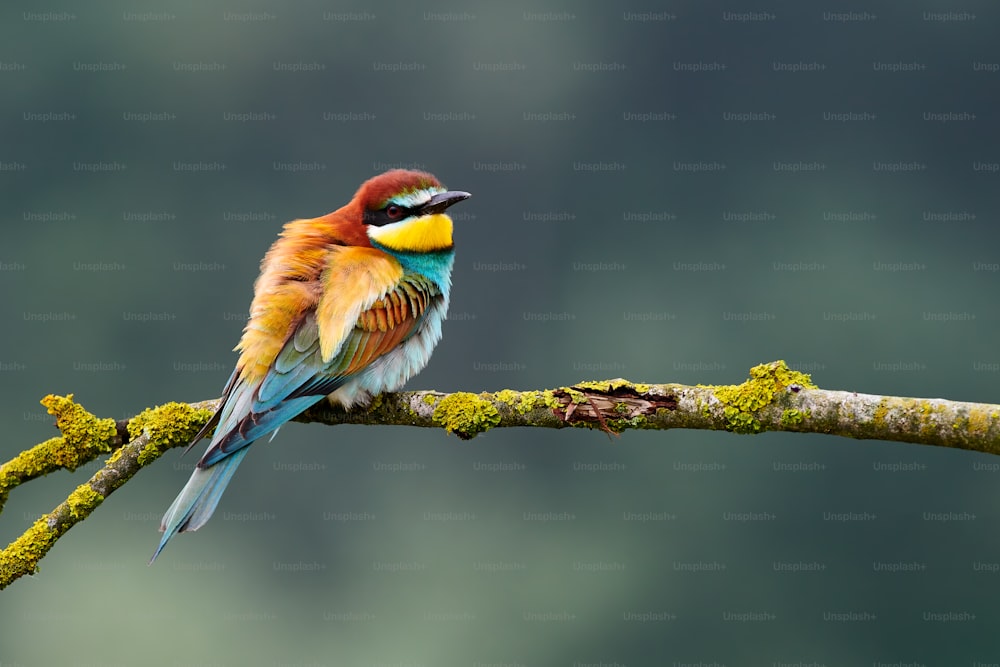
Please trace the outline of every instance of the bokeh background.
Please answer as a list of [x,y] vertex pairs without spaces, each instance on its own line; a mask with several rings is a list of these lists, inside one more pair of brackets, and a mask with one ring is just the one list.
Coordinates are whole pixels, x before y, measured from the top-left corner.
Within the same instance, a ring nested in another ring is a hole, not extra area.
[[[323,214],[346,202],[361,181],[394,165],[426,169],[474,198],[454,209],[458,250],[451,317],[431,364],[410,387],[469,391],[540,388],[616,376],[651,382],[740,383],[751,365],[781,358],[826,388],[999,403],[997,329],[1000,56],[994,3],[600,3],[124,2],[41,5],[6,3],[0,23],[0,295],[0,415],[3,459],[57,433],[38,400],[47,393],[72,393],[97,415],[124,418],[156,403],[216,397],[231,370],[260,258],[286,220]],[[1000,589],[1000,460],[969,452],[809,435],[692,432],[628,433],[614,441],[595,431],[498,430],[467,443],[428,429],[290,425],[248,457],[207,528],[174,541],[151,568],[159,517],[185,481],[197,456],[171,452],[125,486],[56,544],[37,574],[0,593],[0,665],[334,666],[951,665],[999,662],[996,592]],[[97,469],[96,463],[15,489],[0,519],[0,543],[6,544]]]

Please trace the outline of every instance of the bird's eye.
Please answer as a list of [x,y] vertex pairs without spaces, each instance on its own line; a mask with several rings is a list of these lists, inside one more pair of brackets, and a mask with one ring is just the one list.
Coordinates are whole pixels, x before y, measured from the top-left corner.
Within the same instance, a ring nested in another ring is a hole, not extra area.
[[394,204],[386,207],[385,211],[387,216],[391,219],[396,220],[402,217],[403,213],[403,209],[399,206]]

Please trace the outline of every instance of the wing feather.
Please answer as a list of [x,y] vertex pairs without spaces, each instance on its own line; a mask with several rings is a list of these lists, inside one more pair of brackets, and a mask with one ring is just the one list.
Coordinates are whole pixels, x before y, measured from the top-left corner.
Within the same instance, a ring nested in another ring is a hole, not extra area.
[[[395,259],[374,248],[347,247],[334,249],[326,270],[322,276],[323,290],[317,309],[321,353],[324,363],[333,360],[362,315],[387,294],[397,288],[404,274],[401,266]],[[371,316],[377,320],[377,315]]]
[[[255,359],[238,369],[227,388],[212,444],[199,464],[210,465],[271,431],[338,388],[383,356],[404,342],[418,330],[430,305],[444,296],[433,281],[416,274],[405,274],[396,261],[385,255],[373,262],[370,253],[379,251],[361,248],[335,248],[327,271],[323,273],[324,288],[317,304],[301,314],[294,328],[277,349],[265,372],[260,372],[263,359]],[[258,344],[243,347],[260,351],[269,349],[267,345]],[[253,320],[246,329],[252,330]]]

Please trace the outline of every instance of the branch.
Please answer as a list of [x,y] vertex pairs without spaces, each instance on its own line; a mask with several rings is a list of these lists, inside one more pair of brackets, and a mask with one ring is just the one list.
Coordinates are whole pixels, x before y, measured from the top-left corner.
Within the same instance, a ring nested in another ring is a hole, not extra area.
[[79,486],[51,512],[42,516],[22,535],[0,552],[0,591],[21,576],[37,572],[39,561],[65,532],[84,519],[112,493],[168,449],[189,442],[211,416],[219,399],[193,404],[170,403],[143,412],[129,420],[123,430],[133,439],[122,447],[123,435],[119,435],[118,425],[111,419],[99,420],[72,400],[72,395],[61,397],[49,395],[41,401],[56,418],[63,436],[51,439],[26,451],[0,467],[0,511],[10,489],[24,482],[62,468],[71,470],[117,447],[101,469],[87,482]]
[[[780,361],[753,367],[748,380],[740,385],[637,384],[624,380],[588,382],[552,390],[446,394],[430,390],[381,394],[366,408],[345,411],[324,401],[295,418],[302,423],[400,425],[443,428],[465,440],[497,427],[597,428],[616,434],[628,429],[707,429],[749,434],[771,431],[807,432],[950,447],[1000,455],[1000,406],[935,399],[889,397],[818,389],[808,375],[794,371]],[[112,492],[170,448],[186,445],[217,409],[219,399],[190,404],[170,403],[148,410],[125,422],[95,418],[69,397],[47,396],[42,402],[55,417],[62,434],[26,451],[0,467],[0,511],[11,487],[58,469],[73,469],[114,449],[105,466],[0,553],[0,590],[22,576],[36,572],[39,561],[63,533],[90,514]]]

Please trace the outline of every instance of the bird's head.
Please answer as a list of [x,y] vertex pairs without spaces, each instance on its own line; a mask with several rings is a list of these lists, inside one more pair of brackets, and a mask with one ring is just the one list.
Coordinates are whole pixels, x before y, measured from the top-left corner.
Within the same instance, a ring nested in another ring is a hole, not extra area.
[[404,170],[392,170],[372,178],[363,184],[354,198],[361,203],[363,224],[371,242],[391,251],[413,253],[437,252],[452,249],[452,221],[445,211],[448,207],[471,196],[465,191],[447,191],[434,176],[424,172]]

